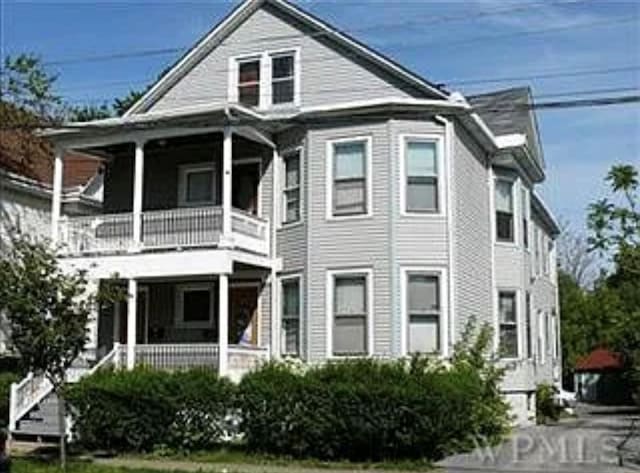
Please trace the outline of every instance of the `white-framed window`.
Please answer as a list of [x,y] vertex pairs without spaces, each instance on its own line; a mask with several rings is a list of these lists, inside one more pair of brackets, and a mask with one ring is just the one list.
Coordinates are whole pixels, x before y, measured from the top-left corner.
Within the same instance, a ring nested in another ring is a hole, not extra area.
[[300,221],[301,215],[301,154],[299,150],[283,154],[283,181],[282,204],[282,224],[294,223]]
[[536,276],[540,274],[540,257],[541,259],[540,251],[541,253],[540,244],[540,232],[537,226],[534,226],[533,232],[534,242],[533,240],[534,248],[534,262],[533,260],[534,273]]
[[529,248],[529,195],[527,189],[524,187],[521,188],[520,205],[521,219],[522,243],[524,248],[528,250]]
[[500,290],[498,294],[499,337],[499,353],[502,358],[517,358],[519,353],[518,332],[518,325],[517,292],[512,290]]
[[263,108],[291,105],[299,106],[300,102],[300,48],[292,48],[284,50],[257,52],[253,54],[229,58],[228,98],[230,102],[236,102],[249,107]]
[[240,104],[252,107],[256,107],[260,105],[261,91],[261,57],[252,57],[239,59],[237,63],[237,100]]
[[301,350],[301,314],[302,310],[301,289],[301,278],[298,274],[294,276],[288,276],[280,278],[281,302],[281,351],[283,355],[300,356]]
[[373,345],[372,316],[372,271],[368,269],[350,269],[348,270],[335,270],[327,272],[328,330],[328,353],[329,357],[352,356],[365,356],[371,354]]
[[328,152],[327,167],[327,218],[340,218],[371,215],[371,137],[356,137],[344,139],[327,141]]
[[525,334],[526,356],[528,359],[533,358],[533,346],[534,342],[533,338],[532,319],[532,307],[531,294],[528,290],[525,294]]
[[214,167],[212,163],[201,163],[184,165],[179,167],[178,187],[178,202],[180,206],[190,206],[209,205],[214,203],[216,196],[216,177]]
[[296,102],[296,55],[295,51],[290,51],[286,52],[271,54],[271,104],[276,105],[291,104]]
[[406,215],[411,214],[441,214],[443,210],[443,170],[444,166],[442,137],[429,135],[401,135],[402,148],[401,153],[401,213]]
[[513,197],[514,183],[512,180],[503,178],[496,178],[494,191],[496,240],[499,242],[515,242],[514,210],[514,195]]
[[214,300],[214,288],[212,283],[193,283],[191,284],[184,284],[176,286],[176,326],[182,328],[212,328],[214,325],[214,309],[215,305]]
[[538,321],[537,325],[538,337],[538,359],[540,364],[544,364],[546,360],[546,348],[547,344],[545,328],[546,318],[545,314],[542,310],[538,310]]
[[543,256],[542,254],[543,261],[542,259],[543,265],[543,272],[545,275],[549,275],[549,268],[550,256],[549,248],[550,242],[547,236],[543,232],[542,241],[542,248]]

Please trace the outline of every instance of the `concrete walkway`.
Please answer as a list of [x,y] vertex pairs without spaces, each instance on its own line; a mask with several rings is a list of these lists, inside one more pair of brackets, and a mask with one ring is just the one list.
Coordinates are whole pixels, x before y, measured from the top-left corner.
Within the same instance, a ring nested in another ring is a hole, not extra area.
[[577,410],[578,418],[564,420],[554,426],[535,426],[516,431],[509,440],[495,447],[478,448],[471,453],[451,456],[436,464],[450,473],[493,472],[500,473],[515,472],[519,473],[532,472],[599,473],[614,473],[629,472],[635,465],[629,464],[622,468],[618,466],[618,457],[616,447],[628,434],[633,418],[640,418],[640,411],[632,408],[617,408],[580,405]]

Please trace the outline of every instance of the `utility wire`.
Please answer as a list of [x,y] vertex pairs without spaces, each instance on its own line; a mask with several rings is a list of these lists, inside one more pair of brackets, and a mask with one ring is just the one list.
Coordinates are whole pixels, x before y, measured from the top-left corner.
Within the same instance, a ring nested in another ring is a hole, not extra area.
[[[422,26],[450,22],[457,22],[474,21],[481,18],[527,10],[538,7],[554,5],[559,6],[570,6],[586,2],[588,0],[568,0],[570,1],[535,2],[508,8],[488,10],[476,12],[470,16],[468,11],[463,14],[436,17],[427,16],[423,19],[418,18],[396,23],[386,23],[357,28],[346,31],[332,28],[332,32],[322,31],[318,32],[268,36],[256,38],[250,40],[236,41],[225,40],[216,45],[215,48],[221,48],[240,45],[261,44],[269,40],[284,40],[306,38],[313,38],[331,35],[335,32],[347,35],[360,32],[373,31],[378,32],[382,29],[408,27],[417,25]],[[106,61],[143,57],[150,57],[181,53],[190,50],[190,46],[143,50],[130,52],[125,51],[102,55],[94,55],[59,59],[43,63],[48,66]],[[561,28],[583,27],[580,24]],[[521,32],[528,35],[533,32]],[[615,20],[623,20],[623,16]],[[548,31],[556,31],[556,27]],[[590,26],[590,22],[583,25]],[[593,22],[594,25],[601,22]]]

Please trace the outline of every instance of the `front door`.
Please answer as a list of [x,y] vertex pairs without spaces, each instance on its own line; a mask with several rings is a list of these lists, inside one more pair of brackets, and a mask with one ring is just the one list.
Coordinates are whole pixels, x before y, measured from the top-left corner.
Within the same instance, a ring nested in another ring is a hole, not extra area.
[[258,215],[258,190],[260,178],[260,162],[241,162],[234,164],[232,178],[232,207],[239,209],[244,210],[254,215]]
[[258,345],[258,295],[259,291],[258,286],[254,285],[237,284],[230,287],[230,307],[229,330],[229,343],[233,345]]

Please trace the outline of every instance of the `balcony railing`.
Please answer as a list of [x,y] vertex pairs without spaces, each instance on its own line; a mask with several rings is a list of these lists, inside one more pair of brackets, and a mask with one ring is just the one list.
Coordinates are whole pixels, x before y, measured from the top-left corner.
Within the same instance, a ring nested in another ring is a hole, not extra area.
[[[218,367],[219,348],[217,344],[211,343],[174,343],[172,344],[136,344],[135,349],[135,365],[142,365],[162,370],[181,370],[191,368],[209,368],[216,371]],[[231,345],[228,349],[228,365],[230,374],[241,375],[257,367],[268,359],[268,349],[264,348],[248,346]],[[118,345],[116,365],[122,367],[126,366],[127,345]]]
[[[209,206],[207,207],[181,208],[166,210],[145,211],[142,215],[142,223],[141,246],[134,245],[133,236],[133,213],[107,214],[61,219],[59,227],[59,241],[63,245],[62,252],[68,255],[106,254],[124,252],[132,250],[154,250],[213,246],[220,245],[223,223],[223,207]],[[265,255],[269,253],[269,226],[268,222],[244,211],[233,208],[231,217],[232,223],[232,245],[237,248]]]

